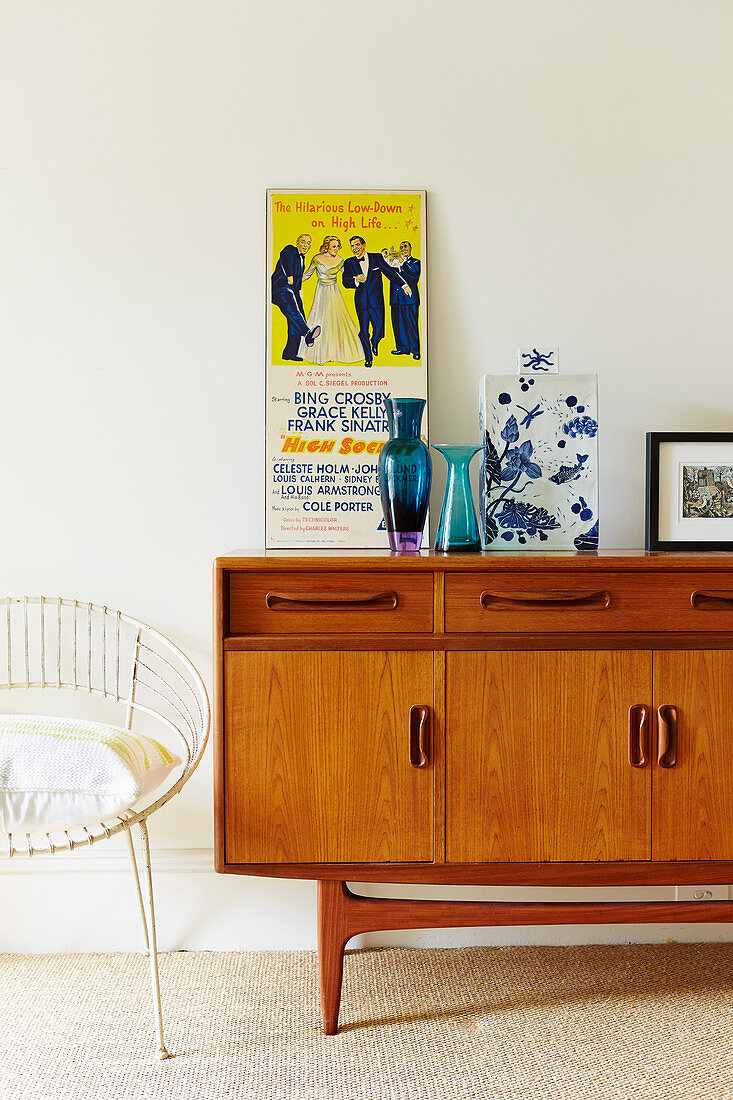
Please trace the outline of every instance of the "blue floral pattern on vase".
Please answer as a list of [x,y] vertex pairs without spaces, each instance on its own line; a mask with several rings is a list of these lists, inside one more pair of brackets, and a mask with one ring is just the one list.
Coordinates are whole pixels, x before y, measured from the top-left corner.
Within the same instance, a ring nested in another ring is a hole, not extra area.
[[488,456],[485,469],[487,497],[495,481],[498,486],[507,481],[506,487],[492,500],[485,513],[485,530],[491,539],[496,539],[500,527],[505,529],[500,536],[506,541],[512,541],[516,533],[519,544],[525,544],[528,538],[538,537],[542,541],[547,541],[547,531],[559,528],[558,520],[544,509],[508,495],[513,491],[521,492],[520,482],[523,476],[531,480],[539,479],[542,475],[541,467],[533,460],[533,444],[528,440],[511,449],[508,445],[519,440],[519,430],[516,419],[512,414],[507,421],[500,435],[506,443],[503,454],[499,455],[487,432],[485,445]]
[[578,416],[564,424],[562,429],[565,434],[574,438],[581,436],[595,437],[598,428],[597,421],[589,416]]
[[[566,377],[554,375],[533,379],[532,401],[526,401],[527,377],[487,376],[482,381],[481,419],[484,438],[483,473],[481,481],[481,506],[484,547],[529,548],[595,550],[598,546],[597,488],[596,376]],[[578,449],[568,455],[573,440]]]

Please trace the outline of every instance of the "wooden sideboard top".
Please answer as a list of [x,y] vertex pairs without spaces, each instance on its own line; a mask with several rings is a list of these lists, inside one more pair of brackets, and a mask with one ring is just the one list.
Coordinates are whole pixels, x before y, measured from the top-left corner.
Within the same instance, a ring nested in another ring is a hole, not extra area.
[[543,553],[531,551],[464,553],[439,553],[431,550],[401,554],[385,550],[324,549],[288,550],[241,549],[232,551],[216,559],[215,568],[223,570],[250,570],[326,568],[330,571],[348,570],[397,569],[439,571],[518,571],[617,570],[685,570],[716,571],[733,567],[733,552],[717,551],[680,553],[670,552],[648,552],[642,549],[613,549],[596,551]]

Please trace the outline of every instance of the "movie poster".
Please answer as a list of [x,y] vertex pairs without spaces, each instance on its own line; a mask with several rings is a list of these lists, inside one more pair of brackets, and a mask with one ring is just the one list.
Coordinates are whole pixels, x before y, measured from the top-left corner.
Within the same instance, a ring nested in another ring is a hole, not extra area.
[[[427,318],[426,191],[324,191],[272,190],[267,192],[266,548],[388,548],[377,479],[379,454],[389,435],[384,403],[388,397],[427,397]],[[427,413],[421,427],[427,442]]]

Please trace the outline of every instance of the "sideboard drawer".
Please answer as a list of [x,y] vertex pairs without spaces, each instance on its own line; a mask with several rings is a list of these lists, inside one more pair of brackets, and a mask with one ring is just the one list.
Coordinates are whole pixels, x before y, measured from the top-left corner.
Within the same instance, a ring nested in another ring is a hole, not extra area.
[[733,630],[733,576],[729,574],[679,573],[600,573],[588,571],[573,574],[544,572],[450,574],[446,576],[445,603],[446,632],[637,632]]
[[229,583],[229,634],[352,633],[430,633],[433,629],[433,574],[408,574],[392,572],[363,573],[267,572],[231,572]]

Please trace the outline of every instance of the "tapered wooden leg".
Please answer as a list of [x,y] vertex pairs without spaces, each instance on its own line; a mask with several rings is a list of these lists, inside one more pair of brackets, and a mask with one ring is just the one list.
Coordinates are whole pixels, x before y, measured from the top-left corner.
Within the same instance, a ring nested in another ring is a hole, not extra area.
[[331,1036],[337,1032],[343,973],[343,954],[348,937],[347,920],[347,904],[348,892],[343,881],[318,881],[318,949],[320,992],[324,1033]]

